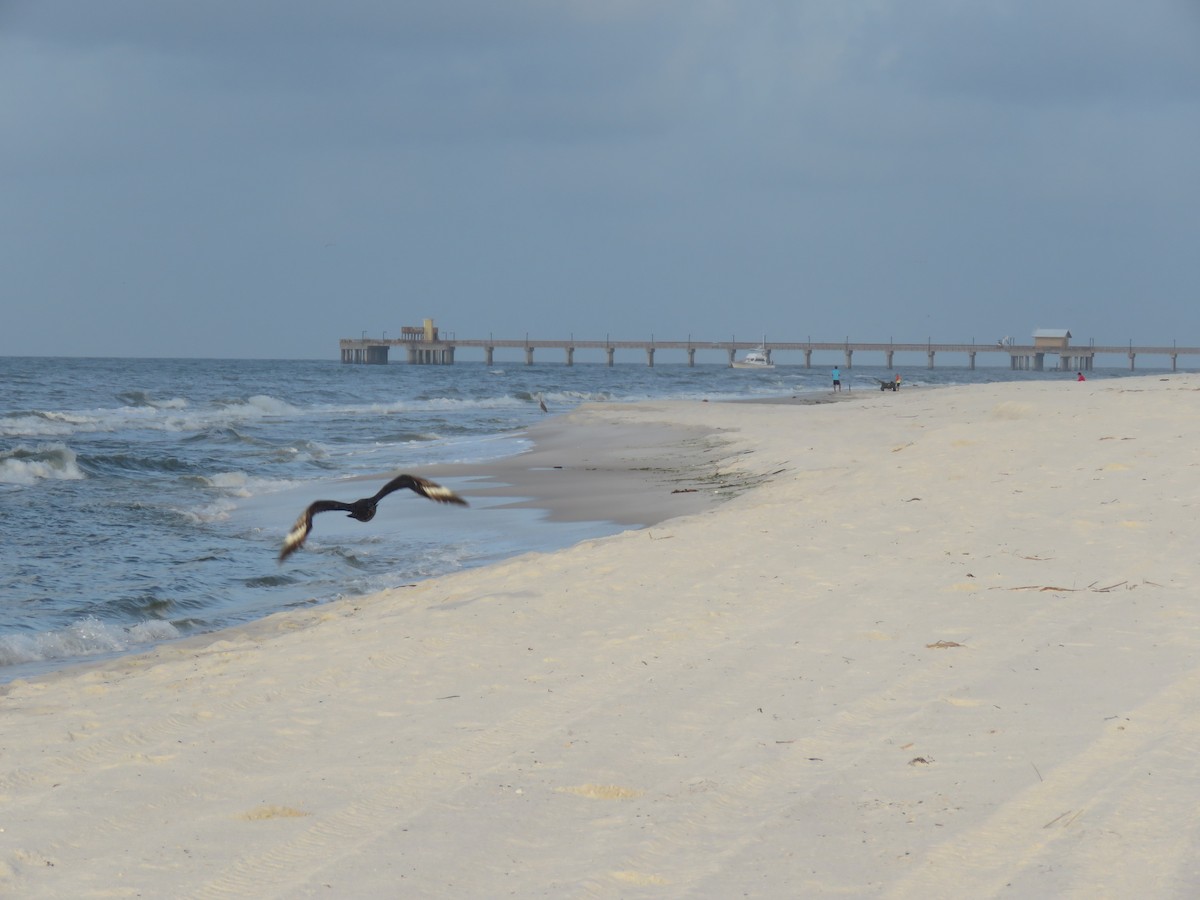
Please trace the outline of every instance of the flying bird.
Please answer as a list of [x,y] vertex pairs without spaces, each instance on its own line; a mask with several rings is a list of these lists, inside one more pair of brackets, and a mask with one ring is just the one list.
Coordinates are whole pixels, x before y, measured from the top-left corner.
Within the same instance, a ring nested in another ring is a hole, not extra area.
[[312,528],[313,515],[321,512],[338,510],[347,512],[348,517],[365,523],[374,519],[379,501],[392,492],[403,489],[409,489],[420,495],[437,502],[467,506],[467,502],[451,490],[426,479],[402,473],[384,485],[375,495],[348,503],[331,500],[317,500],[309,505],[286,536],[278,558],[280,564],[291,554],[302,547]]

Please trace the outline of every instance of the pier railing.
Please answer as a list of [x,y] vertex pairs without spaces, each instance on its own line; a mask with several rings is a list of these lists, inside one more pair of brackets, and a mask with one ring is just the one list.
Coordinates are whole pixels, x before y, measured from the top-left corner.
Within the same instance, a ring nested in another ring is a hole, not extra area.
[[521,349],[525,365],[533,365],[537,350],[559,350],[565,365],[574,365],[576,350],[603,350],[605,363],[611,366],[618,351],[642,351],[647,365],[654,366],[656,351],[684,351],[688,365],[695,365],[696,354],[717,355],[731,365],[739,351],[763,349],[769,361],[778,352],[802,352],[804,368],[812,368],[814,353],[836,353],[833,362],[847,369],[853,368],[856,353],[883,355],[875,364],[892,369],[897,355],[922,354],[927,368],[934,368],[937,355],[965,356],[968,367],[974,370],[978,354],[1007,355],[1010,369],[1044,370],[1050,356],[1053,369],[1068,371],[1092,371],[1097,355],[1122,357],[1133,371],[1139,356],[1167,357],[1172,371],[1177,370],[1179,357],[1200,357],[1200,347],[1114,345],[1092,345],[1053,347],[1031,345],[959,343],[915,343],[844,341],[763,342],[759,341],[676,341],[651,339],[638,341],[555,339],[464,339],[443,335],[432,341],[365,337],[339,340],[342,363],[387,364],[391,348],[403,348],[408,364],[453,364],[459,349],[480,349],[486,365],[493,365],[496,349]]

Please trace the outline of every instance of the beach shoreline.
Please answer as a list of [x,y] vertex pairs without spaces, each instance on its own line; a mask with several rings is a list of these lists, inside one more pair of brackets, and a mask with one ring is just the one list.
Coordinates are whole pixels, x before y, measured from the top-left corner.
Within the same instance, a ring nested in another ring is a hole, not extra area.
[[[995,384],[917,392],[856,392],[845,402],[816,404],[667,402],[589,406],[548,427],[540,445],[501,476],[509,496],[534,495],[534,479],[563,476],[555,515],[579,515],[621,468],[637,471],[649,526],[388,591],[287,613],[140,654],[2,687],[0,890],[26,896],[168,895],[521,896],[994,896],[1188,896],[1200,882],[1194,809],[1200,733],[1200,612],[1195,605],[1194,512],[1200,501],[1200,376],[1178,374],[1108,382]],[[718,475],[725,500],[668,493]],[[611,430],[609,447],[572,445],[590,427]],[[702,503],[673,517],[661,501]]]

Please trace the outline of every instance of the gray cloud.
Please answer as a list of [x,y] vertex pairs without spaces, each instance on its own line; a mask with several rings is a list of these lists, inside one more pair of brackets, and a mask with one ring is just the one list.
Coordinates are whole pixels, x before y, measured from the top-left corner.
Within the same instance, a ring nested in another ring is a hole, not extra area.
[[665,335],[749,333],[959,340],[1060,325],[1102,340],[1200,340],[1192,254],[1200,197],[1194,163],[1200,143],[1200,15],[1187,0],[1024,4],[956,2],[510,2],[78,2],[0,5],[0,112],[9,124],[1,150],[0,263],[22,318],[0,337],[0,352],[133,353],[148,339],[176,355],[330,356],[336,337],[432,317],[457,332]]

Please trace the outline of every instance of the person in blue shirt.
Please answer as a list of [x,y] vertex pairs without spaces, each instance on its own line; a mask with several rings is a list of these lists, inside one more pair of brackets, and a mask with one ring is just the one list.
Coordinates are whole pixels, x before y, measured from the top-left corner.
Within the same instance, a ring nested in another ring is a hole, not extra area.
[[841,391],[841,380],[840,369],[835,366],[832,371],[832,386],[834,391]]

